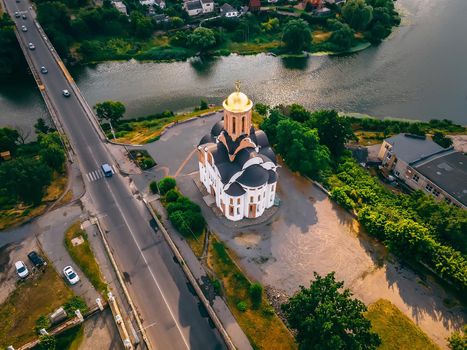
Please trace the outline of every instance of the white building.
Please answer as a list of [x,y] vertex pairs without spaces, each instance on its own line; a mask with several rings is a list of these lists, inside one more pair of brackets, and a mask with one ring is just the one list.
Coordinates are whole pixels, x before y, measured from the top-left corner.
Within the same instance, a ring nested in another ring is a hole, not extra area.
[[166,5],[164,0],[139,0],[139,1],[141,5],[152,6],[157,6],[161,8],[162,9],[164,9]]
[[184,3],[184,7],[189,16],[195,16],[200,14],[203,13],[203,8],[200,0],[195,0],[191,1],[187,1]]
[[120,12],[126,15],[128,15],[126,6],[125,5],[122,1],[112,1],[113,6]]
[[252,111],[253,103],[246,95],[240,92],[237,85],[237,91],[232,93],[223,103],[224,111],[224,118],[214,125],[210,134],[204,136],[199,143],[198,148],[200,179],[208,192],[214,196],[216,205],[229,220],[236,221],[246,218],[255,218],[261,216],[266,209],[274,205],[277,181],[277,166],[276,157],[269,144],[266,134],[260,130],[256,131],[252,125]]
[[202,7],[204,15],[206,13],[210,13],[214,11],[214,1],[212,0],[200,0]]
[[227,17],[228,18],[238,17],[239,16],[239,12],[233,7],[230,4],[226,3],[225,4],[221,6],[220,11],[221,16]]

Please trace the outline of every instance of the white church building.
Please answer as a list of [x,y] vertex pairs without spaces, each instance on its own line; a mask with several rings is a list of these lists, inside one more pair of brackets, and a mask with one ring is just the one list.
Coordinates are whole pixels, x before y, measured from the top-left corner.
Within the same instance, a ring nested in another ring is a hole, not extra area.
[[277,163],[275,154],[271,148],[266,134],[260,130],[255,130],[252,124],[252,113],[253,103],[245,94],[239,91],[239,86],[237,82],[237,91],[232,93],[223,103],[224,117],[212,127],[211,133],[204,136],[199,143],[198,150],[200,180],[210,194],[214,196],[216,205],[228,220],[236,221],[246,218],[256,218],[262,215],[266,209],[274,205],[277,181]]

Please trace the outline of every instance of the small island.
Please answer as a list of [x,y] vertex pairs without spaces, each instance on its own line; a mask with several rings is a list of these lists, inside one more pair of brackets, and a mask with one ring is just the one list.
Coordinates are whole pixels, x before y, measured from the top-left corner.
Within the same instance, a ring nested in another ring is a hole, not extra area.
[[[307,0],[303,1],[273,0],[195,0],[143,0],[103,1],[101,6],[85,0],[72,2],[50,1],[36,1],[37,17],[59,53],[69,63],[89,63],[113,60],[126,60],[130,59],[158,61],[182,60],[196,56],[224,56],[232,53],[244,55],[266,52],[275,55],[303,55],[320,52],[339,54],[358,51],[380,42],[390,34],[393,28],[401,22],[392,0],[353,0],[341,1]],[[6,24],[2,30],[10,30]]]

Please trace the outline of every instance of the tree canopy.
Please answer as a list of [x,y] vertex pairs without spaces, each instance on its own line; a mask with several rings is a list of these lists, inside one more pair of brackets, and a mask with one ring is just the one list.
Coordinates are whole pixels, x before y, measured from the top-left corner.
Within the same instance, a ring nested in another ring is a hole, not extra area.
[[188,44],[199,50],[200,52],[204,52],[210,48],[212,48],[216,43],[216,38],[214,34],[214,31],[208,28],[200,27],[195,29],[192,33],[188,35]]
[[124,104],[118,101],[106,101],[101,103],[97,103],[94,107],[96,111],[97,117],[101,120],[107,120],[113,123],[117,123],[123,116],[126,110]]
[[345,4],[342,7],[341,13],[343,18],[348,25],[355,30],[360,31],[365,30],[373,18],[373,7],[369,5],[363,0],[347,0]]
[[310,48],[311,44],[311,31],[309,27],[307,22],[302,19],[294,19],[289,21],[284,25],[283,32],[283,37],[282,39],[285,44],[287,49],[294,52],[298,52]]
[[333,272],[323,277],[315,272],[314,276],[315,280],[311,282],[309,289],[301,286],[299,291],[281,306],[290,327],[297,331],[297,338],[301,349],[338,350],[367,350],[376,349],[381,343],[379,336],[371,330],[371,322],[364,317],[363,313],[367,310],[365,305],[358,299],[352,299],[352,293],[347,289],[342,290],[343,282],[336,281]]

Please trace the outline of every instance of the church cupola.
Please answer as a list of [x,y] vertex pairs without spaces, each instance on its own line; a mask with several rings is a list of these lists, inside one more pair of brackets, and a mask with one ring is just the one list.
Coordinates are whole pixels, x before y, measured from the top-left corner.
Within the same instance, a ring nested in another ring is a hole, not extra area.
[[244,93],[240,92],[240,82],[236,81],[236,91],[232,93],[223,101],[224,113],[224,128],[234,142],[241,134],[249,135],[252,122],[252,111],[253,103]]

